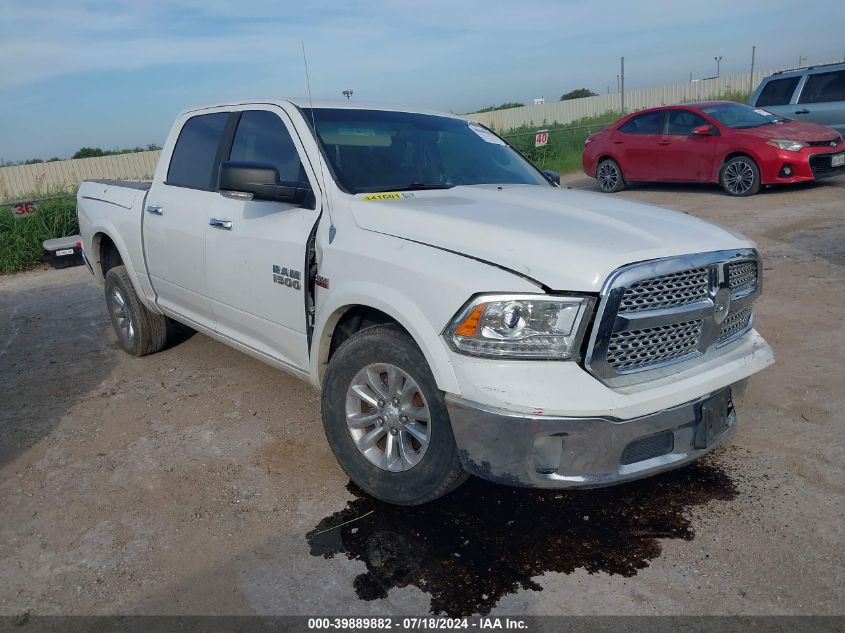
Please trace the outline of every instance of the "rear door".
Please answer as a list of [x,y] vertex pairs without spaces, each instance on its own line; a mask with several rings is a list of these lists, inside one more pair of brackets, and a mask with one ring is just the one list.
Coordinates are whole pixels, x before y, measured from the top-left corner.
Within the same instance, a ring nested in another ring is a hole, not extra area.
[[[306,251],[311,232],[319,216],[319,203],[311,202],[307,208],[279,202],[233,199],[216,194],[203,219],[207,225],[205,260],[209,292],[218,332],[286,365],[301,369],[308,367],[308,354],[305,299],[307,274]],[[283,183],[308,182],[320,201],[317,182],[308,165],[302,145],[287,113],[278,106],[256,106],[240,113],[230,150],[225,157],[229,160],[260,163],[275,166]]]
[[659,158],[662,148],[661,141],[663,134],[666,112],[661,110],[644,113],[633,117],[620,127],[611,137],[611,144],[613,152],[620,158],[620,166],[626,181],[646,181],[662,179],[659,168]]
[[[661,150],[658,164],[662,179],[676,181],[708,181],[712,173],[712,166],[718,131],[703,117],[689,110],[683,109],[674,109],[667,112],[666,132],[661,139]],[[709,125],[714,132],[714,135],[696,135],[692,133],[693,128]]]
[[[143,216],[144,251],[151,282],[160,306],[197,324],[213,329],[214,323],[208,292],[205,264],[205,246],[208,212],[217,200],[215,175],[232,113],[218,111],[185,117],[166,168],[160,166],[146,200]],[[170,148],[165,148],[164,157]]]
[[836,128],[841,133],[845,133],[845,69],[823,72],[812,72],[808,74],[800,93],[793,117],[797,120],[808,121]]

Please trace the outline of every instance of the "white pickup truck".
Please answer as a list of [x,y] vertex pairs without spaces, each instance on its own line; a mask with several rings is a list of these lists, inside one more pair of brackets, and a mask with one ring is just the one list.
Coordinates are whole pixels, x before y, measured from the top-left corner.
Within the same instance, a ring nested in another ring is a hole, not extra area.
[[683,214],[597,194],[561,189],[554,174],[542,172],[487,128],[448,114],[348,103],[273,100],[193,109],[179,115],[165,144],[152,182],[85,181],[78,192],[78,212],[85,258],[101,285],[121,347],[138,357],[164,348],[171,318],[308,381],[321,390],[325,434],[341,466],[364,491],[395,504],[422,504],[451,491],[471,474],[506,484],[534,487],[606,486],[686,464],[712,449],[736,427],[731,390],[774,361],[771,349],[753,327],[753,302],[761,293],[762,265],[753,243],[742,236]]

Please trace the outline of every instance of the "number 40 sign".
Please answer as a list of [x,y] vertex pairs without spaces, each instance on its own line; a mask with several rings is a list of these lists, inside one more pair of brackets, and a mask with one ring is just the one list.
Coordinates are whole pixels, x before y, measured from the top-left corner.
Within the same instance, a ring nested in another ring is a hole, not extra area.
[[535,133],[535,147],[543,147],[547,145],[548,141],[548,134],[549,134],[547,130],[542,130]]
[[20,202],[12,205],[12,211],[13,217],[17,219],[35,215],[37,208],[37,204],[34,202]]

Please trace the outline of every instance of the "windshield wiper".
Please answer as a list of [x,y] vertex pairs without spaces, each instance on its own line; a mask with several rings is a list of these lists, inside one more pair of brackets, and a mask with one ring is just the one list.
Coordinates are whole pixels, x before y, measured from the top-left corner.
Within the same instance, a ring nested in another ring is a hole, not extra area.
[[409,184],[386,187],[382,187],[366,192],[369,193],[375,193],[397,191],[430,190],[443,189],[449,189],[455,186],[451,184],[413,182]]

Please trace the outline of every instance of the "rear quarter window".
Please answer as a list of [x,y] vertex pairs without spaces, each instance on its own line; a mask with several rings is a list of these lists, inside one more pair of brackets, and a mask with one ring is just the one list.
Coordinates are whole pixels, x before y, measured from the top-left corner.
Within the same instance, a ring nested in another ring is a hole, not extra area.
[[789,103],[801,77],[799,76],[771,80],[766,83],[756,101],[755,105],[759,107],[768,106],[785,105]]
[[189,118],[183,126],[173,152],[169,166],[166,184],[203,190],[215,190],[216,174],[212,174],[220,144],[230,114],[225,112],[196,116]]

